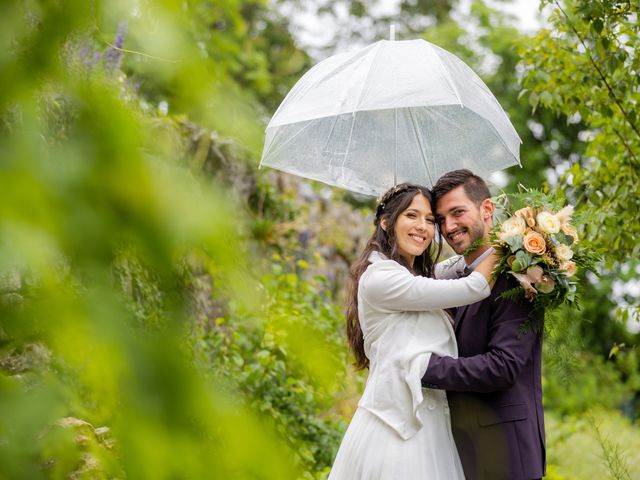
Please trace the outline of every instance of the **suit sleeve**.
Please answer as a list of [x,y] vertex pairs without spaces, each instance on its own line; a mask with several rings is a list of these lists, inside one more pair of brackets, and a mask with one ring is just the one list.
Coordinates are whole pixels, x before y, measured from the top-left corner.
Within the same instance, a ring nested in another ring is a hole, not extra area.
[[453,280],[440,280],[419,276],[415,276],[395,261],[385,260],[372,264],[363,275],[360,281],[360,286],[363,297],[370,304],[387,311],[422,311],[461,306],[479,301],[489,296],[490,288],[486,280],[482,274],[475,272],[465,278]]
[[[522,332],[522,324],[528,320],[531,309],[530,304],[521,304],[505,299],[493,299],[493,321],[489,332],[490,336],[486,352],[475,356],[455,358],[432,355],[426,371],[422,379],[422,386],[462,392],[492,392],[510,388],[515,382],[523,368],[533,353],[539,334],[534,331]],[[473,317],[466,320],[473,323]],[[495,293],[496,297],[501,293]]]

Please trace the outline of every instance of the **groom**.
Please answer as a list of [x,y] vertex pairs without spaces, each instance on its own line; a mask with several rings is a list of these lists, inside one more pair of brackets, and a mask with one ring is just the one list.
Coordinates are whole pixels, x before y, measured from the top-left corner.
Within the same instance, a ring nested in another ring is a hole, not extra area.
[[[448,397],[453,434],[467,480],[519,480],[540,479],[545,473],[545,440],[541,380],[541,333],[520,329],[531,312],[531,305],[498,298],[501,293],[517,286],[517,282],[509,275],[498,276],[489,298],[474,304],[458,308],[454,316],[454,328],[458,344],[459,358],[432,356],[422,382],[424,387],[446,389]],[[437,278],[454,278],[470,271],[492,250],[486,241],[493,224],[494,207],[485,181],[468,170],[456,170],[443,175],[432,189],[441,234],[459,256],[440,263]]]

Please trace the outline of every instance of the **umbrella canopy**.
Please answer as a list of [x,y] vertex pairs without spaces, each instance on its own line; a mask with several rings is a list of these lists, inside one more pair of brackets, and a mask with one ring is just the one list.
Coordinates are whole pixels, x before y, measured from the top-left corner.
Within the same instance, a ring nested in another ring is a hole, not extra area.
[[290,91],[268,124],[261,164],[360,193],[377,196],[396,184],[407,181],[430,186],[444,173],[459,168],[469,168],[481,176],[519,163],[519,147],[521,140],[494,96],[478,76],[456,56],[424,40],[392,41],[382,40],[356,52],[340,54],[328,58],[310,69]]

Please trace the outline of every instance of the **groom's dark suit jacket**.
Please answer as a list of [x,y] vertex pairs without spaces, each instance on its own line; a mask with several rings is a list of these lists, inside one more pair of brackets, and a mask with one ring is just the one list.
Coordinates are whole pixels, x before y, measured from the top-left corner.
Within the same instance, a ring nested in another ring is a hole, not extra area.
[[527,319],[532,307],[527,302],[522,304],[497,297],[503,292],[518,285],[511,276],[500,276],[489,297],[481,302],[458,308],[455,314],[454,323],[459,353],[458,359],[433,355],[422,381],[424,387],[447,389],[453,433],[467,480],[509,480],[540,479],[545,473],[546,458],[541,379],[541,334],[528,330],[523,334],[520,327]]

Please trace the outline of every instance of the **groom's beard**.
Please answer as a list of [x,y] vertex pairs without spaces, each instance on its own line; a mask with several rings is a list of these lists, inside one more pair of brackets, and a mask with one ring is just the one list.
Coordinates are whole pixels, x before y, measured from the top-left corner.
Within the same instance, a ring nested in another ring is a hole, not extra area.
[[480,240],[484,239],[485,233],[485,226],[481,219],[478,219],[478,221],[472,225],[468,226],[461,226],[449,232],[445,237],[446,241],[457,254],[461,255],[464,253],[470,254],[472,252],[465,252],[469,247]]

